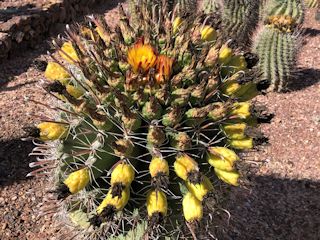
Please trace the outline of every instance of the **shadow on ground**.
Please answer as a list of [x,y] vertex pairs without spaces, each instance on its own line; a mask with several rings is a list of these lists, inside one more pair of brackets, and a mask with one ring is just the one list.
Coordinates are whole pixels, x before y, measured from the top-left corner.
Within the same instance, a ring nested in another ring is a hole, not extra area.
[[28,141],[22,141],[19,139],[15,139],[7,141],[0,141],[0,186],[10,185],[14,182],[26,180],[26,175],[30,172],[29,163],[36,160],[28,156],[28,155],[32,150],[34,146],[33,146],[32,142]]
[[230,211],[231,215],[230,225],[227,232],[222,235],[220,239],[231,240],[256,240],[279,239],[284,240],[301,239],[315,240],[319,239],[320,233],[320,182],[313,182],[308,180],[282,179],[271,176],[254,176],[251,181],[256,185],[250,191],[241,189],[235,189],[231,195],[231,199],[226,208]]
[[319,29],[309,28],[304,28],[302,32],[303,35],[305,36],[309,36],[314,37],[320,34],[320,30]]
[[[39,44],[31,47],[22,42],[21,46],[19,48],[14,50],[11,55],[8,59],[0,59],[0,87],[5,88],[6,84],[11,81],[14,77],[26,72],[29,67],[34,64],[35,60],[41,55],[46,54],[47,51],[50,51],[50,45],[49,43],[50,39],[55,37],[59,34],[63,33],[65,29],[66,24],[58,23],[50,26],[50,31],[46,34],[44,34],[43,39],[39,40]],[[89,13],[85,15],[96,14],[102,14],[118,6],[119,3],[124,2],[121,0],[114,0],[110,1],[106,1],[104,4],[101,3],[91,8]],[[80,22],[84,20],[84,15],[78,16],[75,22]],[[17,11],[11,13],[10,18],[16,14],[20,15],[19,9],[12,9]],[[29,7],[23,7],[24,12]]]
[[289,83],[287,87],[287,89],[289,92],[293,91],[297,91],[302,90],[313,85],[318,83],[320,80],[320,69],[306,68],[301,68],[303,69],[299,69],[295,76]]

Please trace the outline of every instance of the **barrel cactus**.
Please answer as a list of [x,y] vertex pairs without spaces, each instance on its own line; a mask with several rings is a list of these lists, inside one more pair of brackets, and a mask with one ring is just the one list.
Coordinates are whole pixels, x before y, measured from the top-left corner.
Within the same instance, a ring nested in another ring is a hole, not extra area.
[[256,28],[258,24],[259,18],[259,12],[260,2],[256,0],[223,0],[223,23],[225,30],[226,38],[232,38],[237,44],[243,48],[251,44],[252,35]]
[[305,0],[305,5],[309,8],[317,8],[319,5],[319,1],[317,0]]
[[161,236],[172,238],[195,236],[206,239],[214,230],[208,222],[219,208],[221,192],[227,185],[238,186],[244,177],[239,170],[243,162],[238,156],[237,151],[251,149],[266,140],[256,129],[257,124],[266,120],[266,115],[249,101],[266,87],[264,82],[259,81],[255,58],[249,53],[242,55],[236,52],[227,43],[221,43],[219,31],[210,25],[210,16],[202,15],[175,16],[163,14],[155,16],[145,5],[145,0],[133,7],[140,17],[139,28],[132,28],[130,16],[119,6],[119,24],[112,30],[102,18],[92,17],[86,26],[70,27],[66,31],[67,38],[54,41],[59,56],[52,55],[53,61],[48,63],[45,75],[48,81],[43,87],[58,99],[58,106],[50,106],[58,112],[56,118],[47,120],[27,129],[29,137],[34,139],[36,146],[32,154],[40,156],[30,167],[41,167],[31,172],[29,176],[46,175],[53,184],[52,193],[57,200],[57,216],[62,225],[69,228],[68,234],[77,239],[157,239]]
[[260,60],[259,64],[262,74],[263,79],[268,80],[270,84],[269,91],[279,91],[277,92],[285,91],[290,83],[290,81],[294,79],[294,75],[296,71],[296,62],[299,44],[300,44],[300,28],[299,22],[304,14],[298,14],[297,11],[293,11],[292,3],[299,4],[295,1],[286,1],[292,11],[286,10],[285,12],[283,5],[280,5],[279,9],[273,8],[271,15],[267,15],[264,22],[265,25],[259,31],[253,45],[254,52],[258,55]]
[[301,24],[303,22],[304,18],[304,4],[302,0],[270,0],[266,9],[267,15],[267,17],[274,16],[287,16],[293,19],[293,21],[297,23],[297,24]]

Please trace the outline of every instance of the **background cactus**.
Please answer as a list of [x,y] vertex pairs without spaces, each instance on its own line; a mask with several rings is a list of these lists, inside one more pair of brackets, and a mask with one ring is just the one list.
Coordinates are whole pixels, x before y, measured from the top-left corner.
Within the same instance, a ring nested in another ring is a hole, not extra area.
[[268,5],[266,9],[267,17],[272,16],[276,16],[280,15],[285,16],[290,16],[297,24],[301,24],[303,22],[304,16],[304,5],[302,1],[300,0],[272,0],[268,2]]
[[309,8],[317,8],[319,4],[319,1],[317,0],[305,0],[305,5]]
[[269,10],[264,22],[266,24],[260,29],[253,45],[253,50],[260,58],[259,64],[262,74],[262,78],[270,82],[269,91],[285,91],[291,79],[292,81],[296,70],[296,62],[298,47],[300,43],[299,30],[299,24],[303,18],[302,4],[300,2],[292,1],[275,1],[277,4]]
[[[57,214],[61,221],[71,227],[70,235],[79,239],[98,239],[112,237],[123,239],[157,238],[161,236],[174,237],[196,235],[200,238],[207,238],[213,230],[208,223],[212,214],[218,211],[221,197],[220,189],[225,187],[220,181],[236,186],[242,182],[241,167],[242,162],[235,151],[253,148],[266,139],[254,128],[257,124],[268,119],[248,101],[265,89],[265,83],[257,78],[259,74],[250,54],[242,55],[234,51],[223,39],[225,28],[215,30],[214,17],[205,14],[180,16],[175,19],[166,14],[155,14],[148,1],[142,1],[131,7],[140,20],[132,23],[140,25],[136,28],[131,25],[130,17],[119,7],[119,24],[112,30],[103,19],[94,17],[88,26],[67,29],[67,39],[59,39],[53,43],[64,62],[52,55],[53,62],[49,63],[45,74],[49,82],[43,87],[61,101],[55,109],[60,115],[54,119],[49,119],[35,127],[28,129],[30,137],[47,142],[37,144],[33,154],[39,155],[38,162],[31,164],[32,167],[40,167],[28,175],[48,175],[54,182],[53,193],[59,201]],[[159,4],[160,11],[167,6]]]
[[253,0],[223,0],[223,24],[225,29],[224,31],[226,34],[225,38],[231,38],[236,42],[239,47],[245,47],[250,45],[251,41],[252,35],[256,28],[259,20],[259,8],[260,4],[259,1]]

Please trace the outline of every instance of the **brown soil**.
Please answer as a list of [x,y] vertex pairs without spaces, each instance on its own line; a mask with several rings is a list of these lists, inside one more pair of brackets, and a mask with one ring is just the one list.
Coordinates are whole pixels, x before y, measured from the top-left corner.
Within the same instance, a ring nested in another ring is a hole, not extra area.
[[[301,70],[301,75],[293,85],[290,92],[282,94],[274,93],[259,97],[259,101],[266,104],[276,115],[271,124],[262,126],[263,131],[267,134],[270,140],[270,144],[259,151],[249,155],[253,162],[263,162],[262,168],[250,177],[253,186],[248,190],[240,188],[232,188],[231,198],[226,208],[231,212],[230,224],[222,239],[319,239],[320,233],[320,140],[320,85],[317,81],[320,77],[320,53],[319,49],[320,35],[320,24],[314,20],[314,11],[308,11],[305,26],[307,36],[305,43],[302,47],[299,63]],[[19,140],[24,133],[22,127],[31,125],[38,121],[37,115],[41,112],[49,113],[44,107],[40,107],[25,99],[29,98],[48,103],[50,98],[37,86],[39,80],[43,78],[42,73],[33,63],[35,59],[45,59],[45,52],[50,49],[48,44],[42,43],[34,50],[26,50],[18,56],[3,63],[0,67],[0,183],[0,239],[54,239],[54,229],[50,226],[51,222],[49,217],[38,217],[38,210],[42,199],[45,194],[46,183],[41,179],[30,179],[25,176],[30,171],[28,164],[36,159],[27,156],[32,148],[32,143]],[[108,14],[111,20],[115,10]]]

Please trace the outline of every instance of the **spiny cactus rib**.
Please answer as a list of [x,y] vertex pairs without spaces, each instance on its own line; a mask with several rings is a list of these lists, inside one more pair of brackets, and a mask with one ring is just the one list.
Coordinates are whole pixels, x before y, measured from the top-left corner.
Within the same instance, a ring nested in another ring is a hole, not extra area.
[[284,33],[272,28],[264,28],[259,34],[257,38],[256,44],[254,48],[256,52],[260,59],[259,65],[260,65],[263,74],[263,78],[270,81],[270,86],[269,90],[274,91],[281,91],[285,90],[287,85],[292,78],[295,69],[296,59],[296,49],[298,40],[296,36],[288,33]]
[[[50,107],[58,112],[58,116],[29,129],[29,135],[37,145],[32,154],[39,156],[38,162],[31,164],[31,168],[41,166],[28,175],[48,175],[54,182],[53,194],[57,197],[58,211],[56,215],[69,227],[70,238],[85,239],[105,239],[114,237],[118,239],[157,239],[161,237],[176,238],[182,235],[186,238],[197,235],[205,239],[213,230],[208,223],[211,215],[219,209],[220,189],[226,187],[218,180],[234,186],[240,185],[244,178],[240,170],[242,161],[237,155],[237,150],[252,149],[266,139],[253,127],[270,118],[248,101],[267,87],[259,78],[256,56],[250,53],[241,56],[229,46],[229,42],[223,42],[224,28],[216,29],[216,16],[204,14],[189,14],[177,15],[166,12],[167,6],[164,2],[150,8],[150,1],[145,0],[130,6],[133,15],[127,14],[119,5],[119,23],[113,30],[102,18],[92,17],[86,26],[67,27],[67,39],[58,39],[53,42],[57,50],[45,72],[48,82],[44,85],[45,90],[60,100],[57,107]],[[292,52],[280,53],[275,50],[279,44],[289,49],[290,39],[280,40],[278,34],[272,34],[270,41],[259,45],[268,45],[273,52],[273,66],[278,63],[281,56]],[[133,19],[139,15],[139,22]],[[37,140],[47,142],[37,144]]]
[[232,38],[236,42],[238,46],[244,47],[249,45],[251,41],[251,37],[258,23],[259,17],[259,5],[260,7],[259,1],[253,0],[224,0],[223,15],[223,24],[225,29],[226,37]]
[[222,5],[220,1],[218,0],[206,0],[202,1],[201,9],[204,13],[209,14],[215,13],[221,10]]
[[271,0],[270,5],[266,11],[267,11],[267,17],[272,16],[279,16],[279,15],[292,17],[291,18],[298,24],[302,24],[304,19],[304,5],[302,1],[300,0]]
[[309,8],[317,8],[319,5],[319,1],[317,0],[306,0],[304,1],[306,6]]

